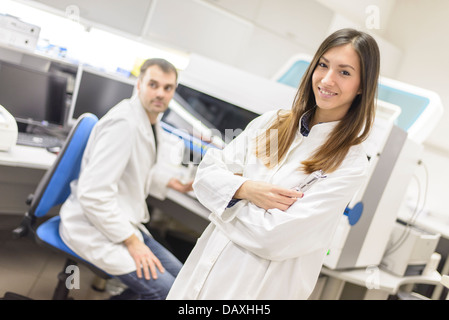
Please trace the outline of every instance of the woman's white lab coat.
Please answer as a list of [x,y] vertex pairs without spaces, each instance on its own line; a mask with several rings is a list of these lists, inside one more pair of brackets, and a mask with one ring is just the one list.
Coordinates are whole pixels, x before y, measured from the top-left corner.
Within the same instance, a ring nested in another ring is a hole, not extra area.
[[[79,255],[112,275],[125,274],[137,269],[123,241],[134,233],[142,240],[140,231],[149,232],[141,225],[149,220],[146,198],[151,188],[152,194],[160,198],[165,196],[169,174],[162,170],[157,170],[154,137],[150,122],[137,96],[123,101],[109,111],[94,127],[84,153],[79,180],[71,183],[71,194],[61,208],[60,214],[61,218],[60,233],[65,243]],[[159,147],[161,144],[162,130],[158,124],[156,129]]]
[[268,182],[289,188],[299,185],[307,175],[297,170],[301,162],[309,157],[324,141],[337,122],[324,123],[313,126],[307,137],[302,136],[299,131],[285,158],[272,169],[268,169],[254,156],[254,137],[265,130],[275,117],[276,112],[269,112],[252,121],[243,132],[223,150],[210,149],[199,166],[194,184],[194,191],[199,201],[211,211],[210,218],[211,222],[197,242],[170,291],[168,299],[307,299],[314,287],[337,224],[346,207],[366,176],[368,161],[362,146],[352,147],[340,168],[315,184],[285,212],[275,209],[268,212],[246,201],[241,201],[231,208],[226,207],[242,183],[248,179]]

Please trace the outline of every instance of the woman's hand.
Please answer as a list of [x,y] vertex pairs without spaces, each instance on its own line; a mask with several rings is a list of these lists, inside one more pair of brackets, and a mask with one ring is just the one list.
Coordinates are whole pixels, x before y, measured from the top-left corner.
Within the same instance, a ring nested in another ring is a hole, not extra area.
[[130,254],[134,260],[136,265],[136,271],[138,278],[142,278],[142,270],[145,279],[149,280],[152,278],[157,280],[157,274],[156,267],[162,273],[165,271],[160,261],[153,253],[148,246],[145,245],[137,236],[133,234],[133,235],[124,241]]
[[266,210],[275,208],[284,211],[288,209],[298,198],[302,198],[303,193],[292,189],[287,189],[269,183],[258,181],[246,180],[235,193],[234,198],[239,199],[245,199]]

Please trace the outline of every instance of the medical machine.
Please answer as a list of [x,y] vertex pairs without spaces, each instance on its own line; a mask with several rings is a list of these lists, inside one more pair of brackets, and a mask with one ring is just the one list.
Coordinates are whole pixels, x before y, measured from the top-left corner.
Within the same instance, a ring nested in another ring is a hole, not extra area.
[[202,56],[193,53],[190,57],[189,63],[185,70],[180,73],[180,83],[191,88],[257,114],[259,114],[276,109],[290,109],[294,100],[297,90],[288,85],[249,73],[237,68],[217,62]]
[[434,253],[440,238],[440,234],[434,234],[416,227],[397,222],[394,227],[381,264],[382,268],[398,276],[414,276],[423,274],[431,260],[432,254]]
[[[422,143],[428,136],[437,123],[443,111],[441,100],[436,93],[397,81],[381,77],[378,85],[377,108],[376,117],[373,130],[368,140],[364,143],[370,163],[367,181],[359,190],[347,207],[340,219],[330,248],[323,264],[330,269],[343,269],[376,266],[380,264],[396,222],[397,214],[402,204],[408,185],[417,166],[423,149]],[[300,55],[290,60],[272,79],[296,88],[310,63],[312,57]]]
[[18,129],[17,124],[13,116],[0,104],[0,151],[8,151],[16,144],[18,133]]
[[[383,118],[382,115],[388,114],[388,105],[379,104],[375,126],[371,135],[367,142],[370,161],[369,173],[366,183],[357,193],[341,217],[328,254],[325,259],[324,264],[331,269],[340,269],[378,265],[381,260],[403,199],[422,152],[422,146],[408,138],[406,132],[393,124],[394,119]],[[374,146],[378,147],[377,152]],[[389,114],[394,116],[394,112]]]
[[280,108],[285,109],[291,108],[296,92],[295,88],[261,77],[249,73],[196,54],[191,54],[187,68],[179,73],[179,84],[174,97],[170,103],[169,108],[163,115],[161,124],[166,131],[176,134],[184,140],[188,149],[202,156],[211,147],[222,148],[244,130],[248,123],[256,117],[265,112]]

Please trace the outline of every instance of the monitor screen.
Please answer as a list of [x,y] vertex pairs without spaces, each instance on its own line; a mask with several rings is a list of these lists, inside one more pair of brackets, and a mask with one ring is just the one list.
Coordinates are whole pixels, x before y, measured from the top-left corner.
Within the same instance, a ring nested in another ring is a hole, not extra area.
[[182,129],[192,136],[200,137],[201,133],[199,126],[207,128],[214,128],[214,125],[211,123],[204,117],[193,109],[176,91],[173,98],[170,102],[169,107],[164,113],[161,120],[166,123],[178,129]]
[[[228,136],[226,129],[231,129],[235,133],[239,133],[238,129],[244,130],[248,123],[259,115],[259,114],[250,111],[189,87],[180,83],[176,90],[176,94],[174,98],[186,111],[208,128],[218,130],[221,134],[221,138],[225,143],[229,143],[237,134]],[[175,127],[185,129],[189,132],[188,124],[178,115],[174,115],[172,110],[168,110],[161,119]]]
[[111,75],[100,71],[87,68],[80,65],[77,75],[70,109],[68,117],[69,123],[76,119],[81,115],[88,112],[94,114],[99,118],[105,115],[111,108],[124,99],[128,99],[132,96],[134,88],[134,81],[128,79],[120,76]]
[[0,104],[4,107],[15,117],[18,122],[46,124],[47,123],[59,125],[64,125],[64,118],[66,98],[67,78],[62,76],[46,72],[43,72],[22,66],[4,62],[0,62]]

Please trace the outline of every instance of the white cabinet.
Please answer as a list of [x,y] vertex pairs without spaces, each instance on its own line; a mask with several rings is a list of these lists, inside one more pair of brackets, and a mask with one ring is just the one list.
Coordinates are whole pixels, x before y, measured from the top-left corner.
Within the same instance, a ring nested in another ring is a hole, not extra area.
[[64,13],[73,15],[77,13],[72,8],[79,10],[80,18],[84,21],[88,21],[100,24],[122,31],[135,35],[140,35],[149,11],[154,0],[71,0],[36,0],[34,1],[57,9]]

